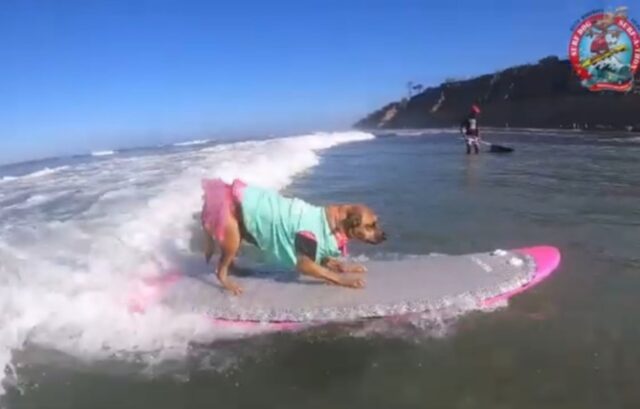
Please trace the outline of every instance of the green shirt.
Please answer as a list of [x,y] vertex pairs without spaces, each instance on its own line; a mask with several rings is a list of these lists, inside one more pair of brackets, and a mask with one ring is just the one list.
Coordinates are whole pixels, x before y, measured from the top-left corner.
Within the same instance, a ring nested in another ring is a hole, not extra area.
[[275,261],[287,268],[294,268],[297,263],[297,256],[295,246],[295,239],[297,234],[303,232],[309,232],[313,234],[317,243],[316,260],[317,264],[328,257],[337,257],[341,255],[336,238],[331,231],[324,208],[311,205],[299,199],[292,199],[283,197],[277,192],[248,185],[243,191],[242,198],[242,211],[244,223],[247,230],[256,240],[259,247],[263,251]]

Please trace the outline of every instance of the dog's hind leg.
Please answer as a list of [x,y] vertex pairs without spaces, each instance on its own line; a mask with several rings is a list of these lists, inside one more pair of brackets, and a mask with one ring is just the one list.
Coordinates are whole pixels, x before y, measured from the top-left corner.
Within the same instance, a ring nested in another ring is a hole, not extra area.
[[207,230],[203,228],[204,244],[204,250],[205,260],[208,265],[215,251],[215,242],[212,237],[207,231]]
[[241,244],[241,237],[238,222],[236,218],[229,214],[225,229],[224,239],[219,243],[221,251],[221,255],[218,263],[217,274],[219,280],[224,287],[235,295],[238,295],[242,293],[242,288],[233,281],[228,278],[228,272],[233,263]]

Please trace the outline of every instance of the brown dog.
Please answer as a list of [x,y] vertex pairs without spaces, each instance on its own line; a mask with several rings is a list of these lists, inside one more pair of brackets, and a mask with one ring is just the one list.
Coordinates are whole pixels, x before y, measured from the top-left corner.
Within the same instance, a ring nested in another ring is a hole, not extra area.
[[363,288],[364,282],[363,278],[345,276],[340,273],[363,273],[367,270],[362,265],[347,265],[332,256],[323,256],[327,252],[321,252],[322,243],[334,242],[330,239],[317,242],[314,237],[322,237],[323,231],[297,231],[300,213],[293,213],[291,217],[285,218],[274,209],[273,201],[285,204],[284,208],[300,208],[324,219],[318,224],[328,228],[338,244],[346,244],[347,239],[354,239],[371,244],[377,244],[387,239],[385,234],[378,224],[378,217],[368,206],[357,204],[331,205],[322,208],[310,205],[297,199],[288,199],[276,193],[249,187],[261,191],[260,201],[271,200],[259,213],[260,222],[270,227],[261,231],[254,229],[256,237],[251,232],[253,225],[252,214],[247,218],[246,212],[256,212],[256,206],[243,206],[242,191],[247,186],[236,180],[233,185],[227,185],[217,180],[204,182],[203,187],[205,191],[202,218],[202,224],[205,240],[205,258],[208,264],[214,252],[214,241],[218,242],[221,252],[217,268],[217,277],[224,288],[236,295],[242,294],[242,288],[237,284],[228,278],[228,271],[232,267],[242,240],[257,246],[264,251],[269,251],[269,236],[265,239],[261,238],[265,230],[269,232],[284,225],[285,235],[280,237],[281,241],[291,245],[291,266],[301,273],[334,284],[352,288]]

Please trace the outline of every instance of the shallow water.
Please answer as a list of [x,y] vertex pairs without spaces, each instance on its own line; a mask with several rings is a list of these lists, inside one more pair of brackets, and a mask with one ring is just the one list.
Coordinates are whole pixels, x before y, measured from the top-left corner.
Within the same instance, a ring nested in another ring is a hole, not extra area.
[[[574,408],[637,408],[640,404],[640,364],[638,316],[640,312],[640,258],[637,253],[640,234],[639,144],[618,137],[555,133],[500,133],[485,138],[517,148],[515,154],[467,156],[453,133],[375,139],[340,145],[322,152],[317,166],[313,154],[295,144],[286,147],[286,153],[296,148],[297,167],[278,170],[281,161],[294,158],[291,154],[273,157],[273,162],[234,147],[231,152],[252,166],[260,158],[262,172],[274,171],[275,186],[289,183],[288,175],[302,171],[287,188],[287,192],[317,203],[362,201],[377,210],[391,240],[379,247],[352,246],[355,254],[391,254],[461,253],[540,244],[553,244],[563,250],[563,263],[555,276],[543,285],[512,300],[508,307],[489,313],[474,312],[460,317],[435,316],[407,324],[335,325],[295,334],[264,335],[241,340],[219,340],[185,328],[200,325],[184,317],[160,315],[155,322],[140,324],[173,327],[151,338],[157,348],[148,348],[147,338],[125,333],[136,326],[113,325],[121,338],[128,335],[141,343],[127,350],[120,343],[99,341],[97,345],[126,350],[113,352],[127,357],[113,359],[113,354],[75,353],[73,347],[94,347],[92,340],[105,334],[92,330],[84,320],[78,327],[95,337],[79,343],[38,342],[38,337],[27,338],[27,346],[14,350],[12,362],[17,366],[17,387],[8,386],[2,403],[9,408],[54,407],[154,407],[303,407]],[[152,171],[141,194],[150,202],[164,192]],[[188,354],[166,354],[166,349],[177,348],[176,333],[190,339]],[[102,319],[120,318],[107,308],[88,317],[99,321],[101,313],[113,314]],[[139,195],[122,193],[136,209]],[[186,235],[189,229],[174,227],[168,231]],[[57,217],[80,218],[67,210]],[[28,236],[10,236],[22,244]],[[49,328],[45,335],[63,336]],[[110,209],[111,202],[102,202],[103,209]],[[270,151],[281,155],[279,146]]]

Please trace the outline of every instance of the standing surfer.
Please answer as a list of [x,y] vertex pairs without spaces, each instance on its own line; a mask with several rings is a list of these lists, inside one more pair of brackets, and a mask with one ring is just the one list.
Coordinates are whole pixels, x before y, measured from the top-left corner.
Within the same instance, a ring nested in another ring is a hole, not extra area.
[[477,117],[480,112],[480,108],[474,104],[471,108],[470,112],[466,119],[462,121],[460,130],[465,140],[466,144],[466,153],[469,154],[471,153],[471,148],[473,147],[475,155],[479,153],[479,141],[480,139],[479,134]]

